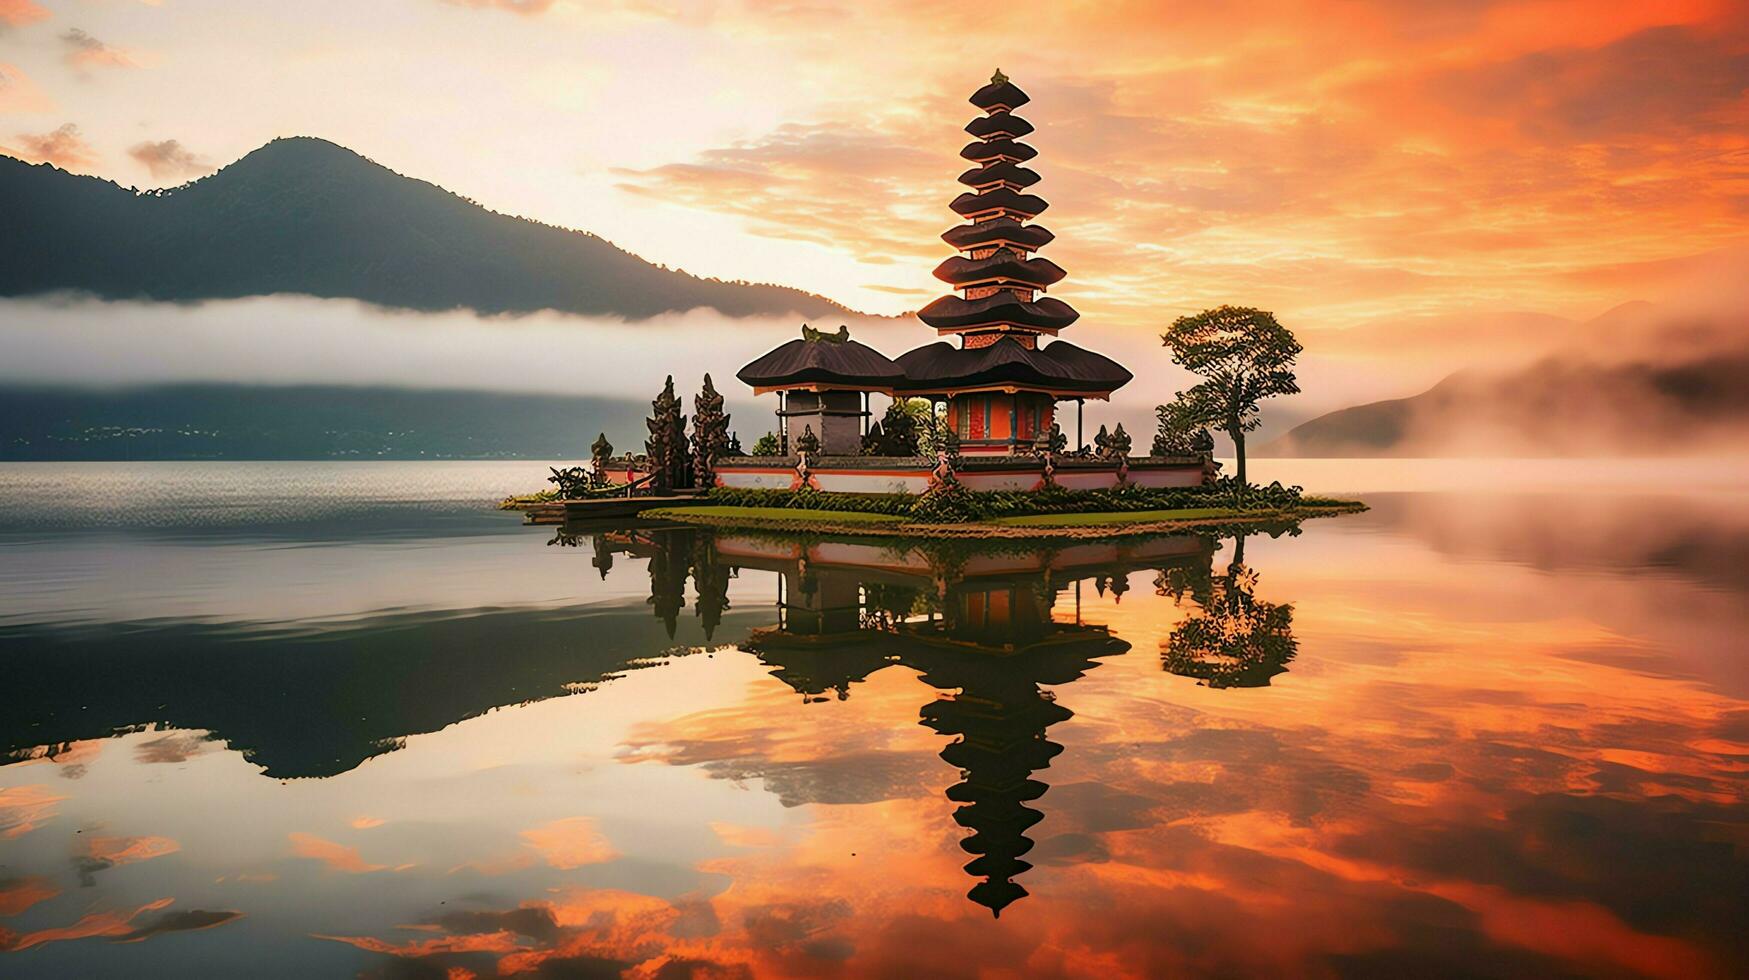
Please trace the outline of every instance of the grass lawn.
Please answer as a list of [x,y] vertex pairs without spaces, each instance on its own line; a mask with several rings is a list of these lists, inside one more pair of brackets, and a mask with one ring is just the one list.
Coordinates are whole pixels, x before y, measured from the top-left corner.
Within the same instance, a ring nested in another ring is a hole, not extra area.
[[1066,527],[1139,523],[1176,520],[1199,520],[1225,517],[1244,516],[1247,512],[1223,508],[1183,508],[1139,511],[1051,514],[998,518],[991,523],[1007,526],[1036,527]]
[[849,524],[888,525],[900,523],[904,518],[890,515],[861,512],[805,509],[801,508],[770,508],[717,505],[702,505],[676,508],[666,508],[647,511],[646,516],[684,519],[688,517],[751,519],[765,521],[824,522]]

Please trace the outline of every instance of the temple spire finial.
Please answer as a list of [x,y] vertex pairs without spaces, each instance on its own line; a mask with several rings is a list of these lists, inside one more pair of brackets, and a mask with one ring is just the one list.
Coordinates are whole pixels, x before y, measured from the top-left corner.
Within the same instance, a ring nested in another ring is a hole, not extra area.
[[993,73],[990,80],[992,84],[1002,84],[1008,82],[1009,78],[998,67]]

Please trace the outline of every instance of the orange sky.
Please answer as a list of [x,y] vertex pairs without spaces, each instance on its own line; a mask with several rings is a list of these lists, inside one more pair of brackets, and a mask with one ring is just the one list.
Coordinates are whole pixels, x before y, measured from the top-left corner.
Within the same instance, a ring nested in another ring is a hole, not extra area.
[[937,2],[445,0],[261,5],[195,0],[161,3],[0,0],[0,147],[141,187],[178,184],[281,134],[321,135],[503,210],[598,232],[654,260],[701,273],[794,283],[877,313],[914,309],[940,291],[928,271],[942,258],[970,93],[999,65],[1031,94],[1047,224],[1060,238],[1046,253],[1071,271],[1059,294],[1108,328],[1149,332],[1171,316],[1224,301],[1261,305],[1310,330],[1456,311],[1530,310],[1586,317],[1628,298],[1659,298],[1683,260],[1749,241],[1749,5],[1727,0],[1383,3],[1369,2],[946,4]]

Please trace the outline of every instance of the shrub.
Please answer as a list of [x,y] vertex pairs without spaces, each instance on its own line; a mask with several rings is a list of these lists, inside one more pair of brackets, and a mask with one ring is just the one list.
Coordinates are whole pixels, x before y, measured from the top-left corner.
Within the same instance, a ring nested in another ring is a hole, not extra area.
[[549,467],[552,474],[547,481],[555,485],[558,496],[565,499],[578,499],[588,496],[593,486],[593,481],[589,470],[578,465],[561,470]]
[[901,516],[928,523],[960,523],[1005,517],[1071,513],[1117,512],[1218,507],[1249,511],[1264,511],[1291,508],[1302,502],[1301,487],[1276,484],[1242,487],[1228,477],[1208,486],[1175,488],[1147,488],[1131,485],[1095,490],[1072,490],[1053,485],[1037,491],[972,491],[955,479],[924,494],[831,493],[811,489],[789,490],[717,487],[707,493],[710,502],[729,506],[846,511]]
[[793,491],[772,489],[718,487],[710,490],[706,496],[712,503],[728,506],[814,510],[834,510],[902,516],[908,515],[915,496],[910,494],[873,494],[828,493],[808,488]]
[[910,510],[911,519],[925,523],[963,523],[983,520],[996,515],[992,511],[989,495],[971,491],[957,480],[949,479],[939,483],[923,494],[916,496]]

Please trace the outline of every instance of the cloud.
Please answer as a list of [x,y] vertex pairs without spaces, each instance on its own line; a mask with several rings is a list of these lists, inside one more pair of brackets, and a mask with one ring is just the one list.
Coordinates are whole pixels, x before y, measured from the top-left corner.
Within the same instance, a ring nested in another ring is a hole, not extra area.
[[131,68],[138,67],[128,53],[107,44],[80,28],[70,28],[59,36],[63,46],[63,57],[66,63],[75,68]]
[[168,933],[199,931],[214,928],[243,918],[243,912],[230,910],[206,910],[193,909],[165,913],[156,917],[145,925],[113,937],[110,942],[129,943],[139,942]]
[[[0,381],[121,385],[184,382],[375,384],[575,395],[580,377],[587,377],[591,395],[649,398],[668,373],[689,385],[710,371],[721,389],[736,398],[732,376],[738,367],[798,334],[799,320],[791,317],[728,318],[705,310],[633,323],[615,319],[545,313],[488,319],[465,312],[430,314],[384,310],[349,300],[273,297],[194,304],[111,303],[62,297],[36,300],[0,299]],[[869,321],[843,317],[858,339],[895,352],[924,341],[916,321]],[[540,349],[547,355],[531,363],[525,350]]]
[[37,113],[51,111],[53,103],[24,71],[16,65],[0,62],[0,112],[11,113]]
[[1430,96],[1465,113],[1509,118],[1531,138],[1543,140],[1599,139],[1704,133],[1744,121],[1743,96],[1749,89],[1749,45],[1744,39],[1681,25],[1652,27],[1597,48],[1568,47],[1548,49],[1497,62],[1436,74],[1427,81]]
[[131,924],[133,919],[147,912],[164,908],[172,903],[173,899],[167,897],[153,901],[130,911],[103,911],[87,914],[69,926],[49,928],[9,937],[4,931],[0,931],[0,952],[15,952],[51,942],[66,941],[92,937],[125,935],[135,931]]
[[386,869],[385,865],[366,863],[355,848],[343,845],[306,833],[294,832],[289,835],[295,856],[320,861],[333,870],[349,873],[368,873]]
[[[1083,311],[1083,323],[1146,331],[1173,315],[1229,301],[1275,309],[1289,324],[1319,330],[1386,316],[1424,316],[1467,309],[1591,309],[1626,297],[1580,280],[1588,271],[1719,248],[1745,239],[1743,181],[1749,167],[1739,135],[1749,123],[1749,36],[1709,3],[1611,8],[1554,0],[1538,4],[1264,4],[1241,21],[1218,5],[1050,9],[1011,23],[915,2],[838,10],[849,29],[884,38],[877,53],[820,47],[808,29],[757,9],[717,15],[743,31],[759,29],[806,75],[825,79],[809,115],[660,164],[616,171],[624,192],[735,217],[754,235],[813,243],[854,261],[881,260],[894,278],[862,288],[903,297],[934,286],[926,270],[948,251],[934,236],[949,224],[961,124],[976,112],[959,99],[980,81],[946,39],[975,24],[981,44],[1034,98],[1021,113],[1037,125],[1039,193],[1054,206],[1040,221],[1059,235],[1045,252],[1071,273],[1053,292]],[[877,71],[886,82],[877,100],[859,82]],[[1063,57],[1035,56],[1040,35]],[[1035,53],[1029,63],[1009,66],[1009,51]]]
[[505,11],[524,16],[544,14],[556,5],[557,0],[446,0],[446,2],[460,6]]
[[213,172],[213,166],[184,147],[175,138],[161,141],[148,141],[137,144],[128,150],[129,156],[147,168],[154,178],[184,178],[198,176]]
[[159,836],[137,837],[95,837],[86,839],[86,849],[89,856],[116,866],[157,858],[180,850],[180,844],[172,839]]
[[572,817],[558,820],[523,832],[520,836],[554,867],[567,870],[613,860],[619,856],[610,841],[600,833],[591,819],[586,817]]
[[934,237],[946,223],[941,218],[940,181],[952,177],[953,156],[919,149],[870,124],[785,124],[760,137],[703,152],[696,160],[642,169],[615,169],[622,191],[686,207],[728,213],[744,219],[756,234],[839,247],[853,246],[860,256],[922,260],[942,248]]
[[68,170],[89,168],[97,162],[95,150],[83,139],[76,124],[67,123],[50,132],[42,134],[19,134],[16,138],[19,144],[18,148],[0,146],[0,151],[32,163],[49,163]]
[[0,0],[0,33],[4,33],[8,29],[25,25],[47,18],[50,12],[31,0]]
[[31,832],[56,814],[56,804],[64,800],[64,796],[55,795],[46,785],[33,784],[0,789],[0,840],[8,840],[20,837]]
[[180,844],[173,839],[159,836],[139,837],[94,837],[85,839],[85,853],[73,859],[73,865],[83,887],[95,886],[97,873],[114,867],[153,859],[180,851]]
[[13,878],[0,880],[0,917],[16,916],[33,906],[54,897],[59,894],[59,889],[46,879],[41,877]]

